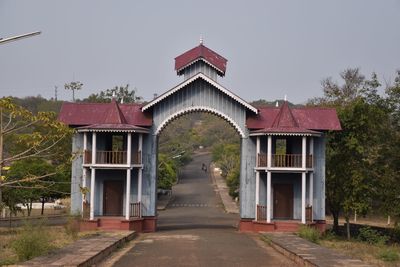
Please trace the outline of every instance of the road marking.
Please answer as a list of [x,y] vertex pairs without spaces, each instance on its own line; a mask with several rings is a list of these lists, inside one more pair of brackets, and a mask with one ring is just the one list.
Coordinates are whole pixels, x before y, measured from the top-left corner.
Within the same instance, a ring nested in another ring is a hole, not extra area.
[[[211,206],[207,204],[203,203],[173,203],[169,206],[174,207],[212,207],[212,204]],[[215,207],[219,207],[217,204]]]

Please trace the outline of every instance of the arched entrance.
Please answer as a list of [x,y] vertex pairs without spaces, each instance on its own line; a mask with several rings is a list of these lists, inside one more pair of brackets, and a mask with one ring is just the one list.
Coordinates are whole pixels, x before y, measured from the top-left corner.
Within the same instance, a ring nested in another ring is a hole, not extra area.
[[[254,107],[218,83],[216,77],[225,75],[226,60],[201,44],[201,45],[187,52],[176,58],[176,74],[184,76],[184,81],[178,85],[153,100],[142,107],[142,112],[151,114],[154,122],[149,134],[143,139],[143,161],[144,165],[143,174],[146,178],[143,182],[143,204],[147,218],[152,217],[156,220],[157,162],[157,153],[158,135],[167,124],[176,118],[190,112],[207,112],[217,115],[234,127],[240,136],[241,140],[240,187],[240,218],[254,218],[255,204],[254,199],[255,177],[254,168],[256,160],[256,146],[255,141],[249,138],[249,132],[246,126],[246,119],[248,115],[256,115],[259,111]],[[154,228],[156,224],[154,220]]]

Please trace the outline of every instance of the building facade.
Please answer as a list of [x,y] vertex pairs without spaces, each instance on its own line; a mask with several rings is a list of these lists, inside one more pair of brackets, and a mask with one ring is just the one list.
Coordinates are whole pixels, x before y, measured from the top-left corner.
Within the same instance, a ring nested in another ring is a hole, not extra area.
[[110,103],[64,103],[58,119],[77,130],[73,138],[73,149],[74,159],[72,164],[71,207],[73,213],[82,213],[86,219],[82,224],[82,228],[125,229],[134,229],[138,231],[155,231],[157,218],[156,206],[157,178],[157,157],[158,137],[163,128],[176,118],[191,112],[206,112],[214,114],[225,120],[235,128],[241,141],[240,192],[240,216],[239,229],[243,231],[295,231],[299,225],[308,223],[318,225],[323,228],[325,221],[325,131],[340,130],[340,124],[334,109],[322,108],[291,108],[286,101],[279,107],[256,108],[220,84],[217,80],[225,75],[227,60],[202,44],[175,58],[175,69],[178,75],[183,76],[183,82],[146,104],[120,104],[114,100]]

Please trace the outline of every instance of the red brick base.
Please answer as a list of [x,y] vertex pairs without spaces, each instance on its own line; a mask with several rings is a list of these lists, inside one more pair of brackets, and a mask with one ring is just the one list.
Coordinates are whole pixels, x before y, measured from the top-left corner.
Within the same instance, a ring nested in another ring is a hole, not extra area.
[[124,218],[110,217],[101,217],[94,220],[90,220],[84,219],[79,222],[79,227],[80,231],[92,231],[100,229],[105,230],[119,230],[134,231],[139,233],[142,232],[155,232],[157,223],[157,217],[153,216],[152,217],[134,218],[136,219],[125,220]]
[[79,230],[82,231],[92,231],[97,230],[98,226],[98,219],[93,220],[85,219],[84,219],[79,222]]
[[[270,223],[255,221],[252,219],[241,219],[239,222],[238,230],[242,232],[297,232],[302,224],[297,221],[274,221]],[[311,222],[310,226],[314,227],[320,231],[321,233],[325,231],[326,225],[326,221],[316,221],[312,223]]]

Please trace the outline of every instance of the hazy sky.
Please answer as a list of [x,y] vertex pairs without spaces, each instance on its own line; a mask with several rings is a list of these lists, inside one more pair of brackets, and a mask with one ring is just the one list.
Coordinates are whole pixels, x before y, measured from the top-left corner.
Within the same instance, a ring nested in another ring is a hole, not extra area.
[[355,0],[231,1],[204,0],[200,1],[110,1],[0,0],[0,34],[2,38],[38,30],[42,31],[41,35],[0,46],[0,96],[12,95],[17,96],[40,95],[47,97],[54,97],[54,86],[58,86],[59,99],[71,100],[71,93],[64,90],[64,84],[75,79],[84,83],[83,90],[77,93],[77,97],[82,98],[92,93],[126,83],[138,89],[138,94],[149,100],[156,93],[160,94],[183,80],[174,73],[174,57],[198,45],[200,34],[204,39],[204,44],[228,59],[226,77],[218,81],[246,100],[266,99],[273,100],[288,95],[289,100],[296,103],[303,103],[309,98],[322,95],[320,80],[330,76],[337,80],[339,72],[349,67],[360,67],[362,72],[368,76],[375,70],[382,80],[393,81],[395,70],[400,68],[400,0]]

